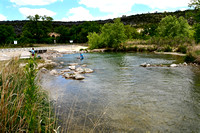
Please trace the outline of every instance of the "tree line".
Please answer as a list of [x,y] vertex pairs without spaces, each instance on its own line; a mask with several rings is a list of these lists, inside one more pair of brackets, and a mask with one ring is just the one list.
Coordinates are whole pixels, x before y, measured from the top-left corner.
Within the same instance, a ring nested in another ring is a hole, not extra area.
[[[190,12],[187,16],[193,19],[195,24],[189,25],[187,20],[183,17],[178,17],[171,15],[167,16],[160,21],[160,23],[150,23],[144,24],[140,27],[133,25],[124,25],[119,18],[115,19],[113,23],[100,24],[96,22],[92,21],[85,22],[81,24],[70,27],[62,25],[54,27],[52,24],[53,18],[46,16],[41,16],[37,15],[28,17],[29,21],[27,21],[23,28],[22,33],[17,37],[12,26],[4,25],[0,25],[0,46],[7,46],[13,43],[14,40],[17,40],[20,45],[32,44],[36,43],[40,44],[43,43],[50,44],[54,43],[54,39],[58,43],[69,43],[69,40],[72,40],[76,43],[88,43],[92,49],[93,48],[111,47],[116,49],[120,48],[121,44],[127,40],[139,39],[142,40],[147,40],[151,43],[160,44],[165,43],[173,44],[178,43],[182,43],[194,40],[198,43],[200,42],[200,18],[198,17],[200,14],[199,7],[199,3],[194,0],[188,5],[195,8],[195,13]],[[48,34],[51,32],[55,32],[60,35],[57,37],[52,37]],[[176,41],[170,41],[174,39]]]

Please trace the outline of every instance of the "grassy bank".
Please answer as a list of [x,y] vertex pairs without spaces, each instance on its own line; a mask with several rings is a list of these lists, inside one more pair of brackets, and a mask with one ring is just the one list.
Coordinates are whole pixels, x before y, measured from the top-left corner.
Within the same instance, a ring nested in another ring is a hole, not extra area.
[[25,68],[21,67],[18,59],[14,59],[1,66],[2,68],[0,72],[0,132],[52,132],[56,125],[55,122],[55,117],[52,111],[51,104],[47,92],[41,89],[37,84],[37,73],[35,60],[31,58]]
[[186,62],[190,62],[200,64],[200,45],[188,43],[172,45],[170,44],[161,44],[163,45],[149,43],[149,41],[140,40],[137,40],[133,41],[128,41],[121,46],[120,51],[130,52],[128,51],[137,52],[174,52],[184,54],[186,54],[185,59]]

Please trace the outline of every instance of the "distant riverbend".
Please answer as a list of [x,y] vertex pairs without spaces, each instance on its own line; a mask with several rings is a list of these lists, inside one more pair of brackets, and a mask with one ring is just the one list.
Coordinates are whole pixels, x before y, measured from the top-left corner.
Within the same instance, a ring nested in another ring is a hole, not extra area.
[[88,74],[84,74],[85,79],[80,81],[71,79],[66,79],[61,76],[52,76],[47,73],[47,74],[42,75],[42,87],[49,91],[56,107],[61,128],[69,132],[79,132],[83,131],[87,132],[91,131],[100,132],[178,132],[200,132],[200,68],[192,66],[174,67],[152,67],[144,68],[139,65],[145,62],[152,64],[162,64],[183,63],[183,57],[172,55],[158,55],[151,53],[85,53],[83,61],[76,59],[80,54],[70,54],[54,59],[55,62],[63,62],[63,67],[54,68],[58,71],[68,68],[67,64],[72,63],[85,64],[90,68],[94,70],[94,73]]

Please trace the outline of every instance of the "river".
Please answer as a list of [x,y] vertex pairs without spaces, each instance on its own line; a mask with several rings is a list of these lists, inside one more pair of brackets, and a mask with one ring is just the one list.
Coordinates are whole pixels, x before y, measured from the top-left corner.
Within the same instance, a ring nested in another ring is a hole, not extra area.
[[61,78],[63,76],[51,76],[48,74],[42,76],[42,87],[50,92],[55,104],[62,131],[65,132],[137,132],[141,133],[146,132],[200,132],[200,68],[191,66],[178,67],[174,68],[168,67],[151,67],[147,68],[141,67],[139,65],[145,62],[152,64],[168,64],[182,62],[182,57],[167,55],[158,55],[147,53],[88,53],[84,55],[85,59],[81,61],[76,58],[78,54],[63,55],[63,57],[57,58],[53,61],[60,62],[64,62],[64,67],[61,69],[56,67],[57,71],[68,68],[67,64],[72,63],[87,64],[88,67],[94,70],[94,73],[84,75],[85,79],[81,81]]

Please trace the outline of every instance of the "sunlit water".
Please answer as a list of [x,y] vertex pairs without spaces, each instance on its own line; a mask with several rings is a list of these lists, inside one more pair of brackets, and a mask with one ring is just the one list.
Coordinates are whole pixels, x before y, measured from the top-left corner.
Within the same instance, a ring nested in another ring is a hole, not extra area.
[[177,56],[165,55],[159,55],[139,53],[90,53],[84,54],[85,58],[83,61],[77,59],[78,54],[66,55],[63,57],[55,59],[56,62],[65,62],[63,69],[55,68],[59,71],[68,68],[67,64],[72,63],[87,64],[87,67],[94,69],[94,73],[83,75],[87,78],[81,81],[61,78],[63,76],[51,76],[47,74],[43,76],[42,85],[45,89],[51,91],[51,97],[54,99],[59,116],[60,123],[62,126],[64,132],[70,131],[77,132],[83,131],[86,132],[92,131],[99,132],[200,132],[200,68],[189,66],[173,68],[167,67],[156,67],[144,68],[139,65],[145,62],[152,64],[169,64],[180,61]]

